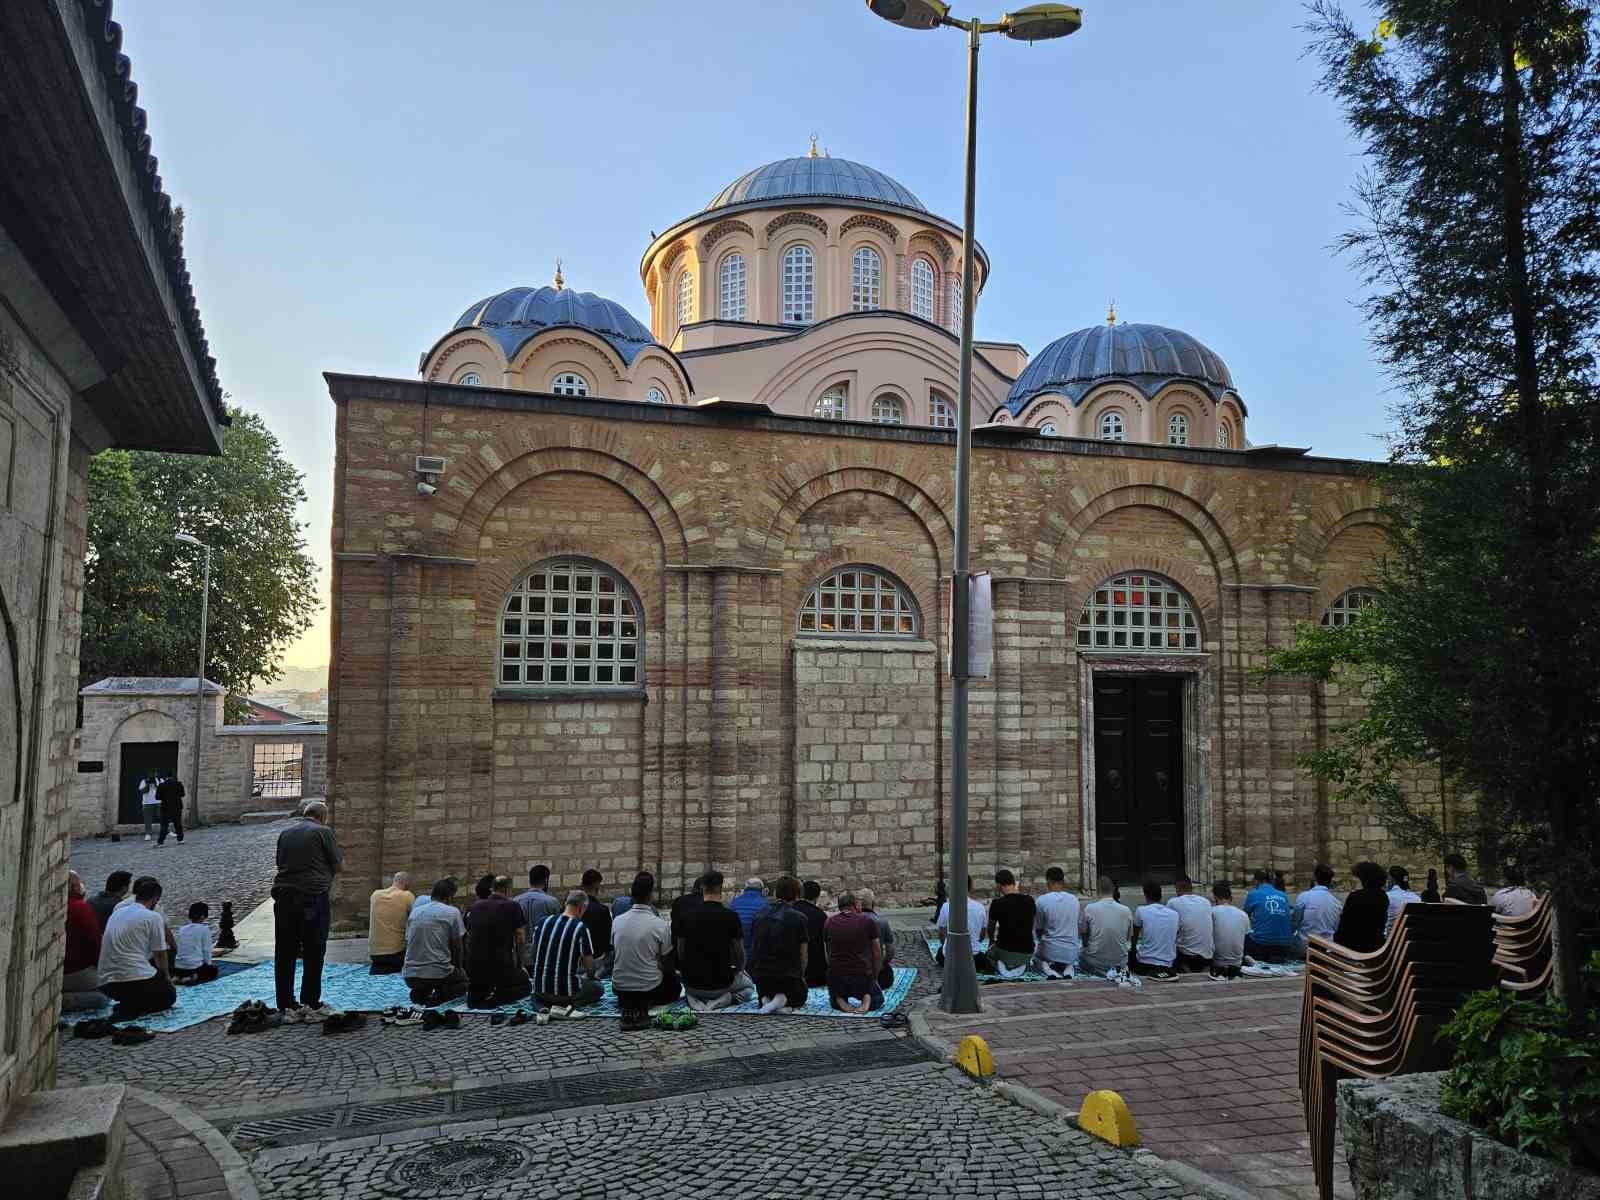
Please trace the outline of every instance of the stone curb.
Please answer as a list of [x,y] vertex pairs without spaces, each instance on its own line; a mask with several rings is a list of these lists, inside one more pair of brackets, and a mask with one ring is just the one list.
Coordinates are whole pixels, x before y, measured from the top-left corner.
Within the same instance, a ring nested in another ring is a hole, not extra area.
[[163,1113],[197,1139],[216,1163],[233,1200],[261,1200],[252,1172],[244,1159],[218,1130],[183,1104],[160,1094],[130,1087],[129,1094],[140,1102]]
[[[1130,1151],[1134,1159],[1216,1200],[1256,1200],[1250,1194],[1179,1161],[1165,1159],[1142,1147]],[[1075,1130],[1079,1129],[1076,1114],[1057,1102],[1022,1084],[991,1078],[977,1081],[1004,1098],[1035,1114],[1061,1122]],[[935,995],[919,1002],[908,1016],[913,1037],[928,1051],[945,1062],[954,1063],[957,1046],[934,1034],[925,1013],[938,1002]]]

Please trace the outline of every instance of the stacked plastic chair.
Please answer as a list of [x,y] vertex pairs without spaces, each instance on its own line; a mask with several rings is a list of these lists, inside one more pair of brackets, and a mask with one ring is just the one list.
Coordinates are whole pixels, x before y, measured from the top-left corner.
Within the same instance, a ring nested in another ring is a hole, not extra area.
[[1552,905],[1547,895],[1539,898],[1530,912],[1526,916],[1511,918],[1496,914],[1493,918],[1494,962],[1500,973],[1501,988],[1520,993],[1541,991],[1551,984],[1553,968]]
[[1346,1077],[1381,1078],[1447,1066],[1449,1050],[1436,1044],[1435,1034],[1470,992],[1494,986],[1499,975],[1494,962],[1490,910],[1484,906],[1415,903],[1403,907],[1385,944],[1371,953],[1357,953],[1319,936],[1309,939],[1300,1039],[1299,1077],[1317,1184],[1322,1200],[1332,1200],[1337,1082]]

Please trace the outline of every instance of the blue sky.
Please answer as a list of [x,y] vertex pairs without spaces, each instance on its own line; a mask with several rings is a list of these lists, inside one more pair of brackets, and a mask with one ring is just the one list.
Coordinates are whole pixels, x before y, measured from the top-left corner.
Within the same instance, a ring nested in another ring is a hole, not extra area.
[[[833,155],[868,163],[899,179],[936,212],[960,220],[964,42],[954,30],[911,34],[878,21],[859,0],[542,2],[538,0],[222,3],[211,0],[119,0],[116,6],[167,190],[187,209],[187,254],[220,376],[237,403],[262,411],[307,479],[309,542],[320,563],[328,561],[334,416],[322,370],[414,377],[419,356],[472,301],[511,285],[547,283],[560,255],[568,285],[602,293],[647,316],[637,266],[650,235],[698,209],[731,179],[764,162],[804,152],[813,131]],[[981,62],[978,231],[995,269],[977,312],[978,337],[1020,342],[1032,353],[1063,333],[1102,320],[1112,298],[1122,319],[1182,327],[1224,357],[1249,407],[1251,440],[1312,446],[1317,454],[1381,458],[1391,399],[1357,309],[1361,280],[1333,251],[1360,160],[1331,100],[1315,92],[1300,5],[1286,1],[1085,0],[1084,29],[1065,41],[1030,46],[988,38]],[[317,665],[328,658],[326,612],[287,661]]]

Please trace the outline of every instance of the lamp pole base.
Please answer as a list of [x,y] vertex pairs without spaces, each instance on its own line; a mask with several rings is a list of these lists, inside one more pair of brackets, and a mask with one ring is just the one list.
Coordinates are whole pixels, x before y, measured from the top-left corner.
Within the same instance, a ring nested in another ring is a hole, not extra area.
[[978,986],[971,934],[949,932],[944,943],[945,962],[940,1007],[945,1012],[959,1014],[974,1014],[981,1011],[978,995]]

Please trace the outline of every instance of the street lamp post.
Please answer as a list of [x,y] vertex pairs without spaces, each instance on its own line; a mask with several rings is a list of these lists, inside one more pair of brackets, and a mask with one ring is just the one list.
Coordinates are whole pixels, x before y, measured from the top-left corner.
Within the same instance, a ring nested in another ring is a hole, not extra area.
[[867,6],[880,17],[902,27],[923,30],[945,26],[966,31],[968,40],[964,213],[962,247],[962,303],[955,481],[955,525],[951,604],[951,642],[953,775],[950,885],[947,890],[949,910],[941,1007],[951,1013],[974,1013],[980,1010],[973,952],[974,931],[968,928],[968,695],[970,639],[970,487],[972,440],[972,384],[975,247],[975,205],[978,53],[982,34],[998,32],[1013,39],[1031,42],[1068,36],[1081,26],[1081,9],[1062,4],[1037,4],[1003,16],[997,23],[951,18],[948,6],[938,0],[866,0]]
[[205,553],[196,691],[196,712],[193,760],[193,786],[189,801],[191,825],[198,821],[201,786],[201,743],[203,726],[209,586],[212,548],[188,532],[180,532],[175,536],[178,542],[203,548]]

